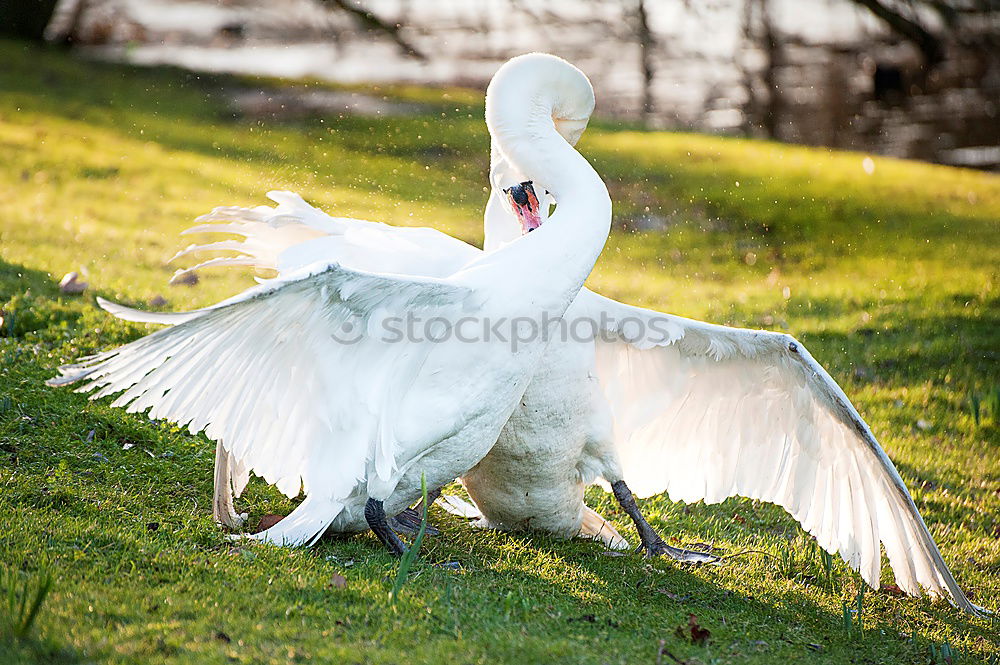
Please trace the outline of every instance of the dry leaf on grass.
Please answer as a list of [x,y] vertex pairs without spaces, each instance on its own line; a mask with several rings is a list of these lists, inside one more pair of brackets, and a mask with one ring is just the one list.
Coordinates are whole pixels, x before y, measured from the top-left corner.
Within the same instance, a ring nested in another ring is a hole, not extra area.
[[880,592],[886,593],[893,596],[900,597],[905,596],[905,593],[901,589],[901,588],[894,584],[883,584],[880,588]]
[[687,627],[682,626],[678,626],[675,631],[675,635],[682,639],[689,639],[691,643],[700,646],[705,646],[711,635],[710,631],[700,626],[695,614],[689,614],[688,623]]
[[267,514],[262,516],[258,524],[257,532],[263,531],[272,527],[284,518],[284,515]]

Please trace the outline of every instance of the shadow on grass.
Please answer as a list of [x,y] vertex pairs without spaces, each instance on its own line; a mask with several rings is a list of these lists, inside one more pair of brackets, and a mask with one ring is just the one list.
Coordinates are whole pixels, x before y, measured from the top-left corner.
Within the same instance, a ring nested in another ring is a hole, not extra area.
[[6,638],[0,637],[0,661],[6,665],[17,665],[33,663],[42,663],[56,665],[90,662],[86,657],[76,651],[49,638],[28,637],[24,638]]
[[[56,276],[0,258],[0,310],[3,321],[0,331],[0,337],[16,341],[44,342],[54,347],[71,341],[75,344],[70,351],[80,356],[112,344],[123,344],[149,332],[146,326],[120,321],[99,309],[95,300],[99,295],[112,300],[115,294],[98,289],[89,289],[82,294],[61,294]],[[89,326],[90,321],[102,321],[111,325]],[[13,353],[21,353],[24,349],[14,346]]]

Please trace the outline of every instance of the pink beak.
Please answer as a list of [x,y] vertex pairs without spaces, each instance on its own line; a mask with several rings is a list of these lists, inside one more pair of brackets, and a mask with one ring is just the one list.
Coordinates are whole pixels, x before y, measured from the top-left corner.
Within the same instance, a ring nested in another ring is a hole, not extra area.
[[539,209],[540,205],[531,181],[527,181],[503,190],[521,224],[524,235],[540,227],[542,223]]

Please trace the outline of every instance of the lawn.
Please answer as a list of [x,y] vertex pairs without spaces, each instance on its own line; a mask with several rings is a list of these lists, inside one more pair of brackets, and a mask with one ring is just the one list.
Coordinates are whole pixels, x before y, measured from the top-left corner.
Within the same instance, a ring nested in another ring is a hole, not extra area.
[[[231,112],[227,90],[308,85],[93,63],[0,40],[0,526],[0,663],[291,663],[295,662],[436,663],[1000,663],[999,623],[962,615],[944,602],[897,597],[889,586],[860,596],[861,579],[836,559],[831,566],[791,518],[775,506],[744,500],[684,506],[660,497],[642,502],[651,522],[675,543],[710,542],[728,552],[753,551],[719,566],[693,569],[632,554],[613,558],[592,542],[477,531],[436,508],[430,514],[443,533],[428,540],[394,606],[387,601],[398,566],[371,534],[325,540],[311,551],[235,544],[210,520],[213,445],[204,438],[42,384],[58,363],[137,338],[150,328],[114,320],[94,306],[94,295],[145,307],[159,295],[177,310],[210,303],[252,282],[248,275],[204,271],[196,286],[167,286],[179,231],[217,204],[257,205],[269,189],[290,188],[329,212],[401,224],[431,225],[479,243],[489,149],[478,95],[467,92],[386,87],[374,93],[420,106],[407,116],[298,115],[262,118]],[[791,331],[845,388],[896,464],[952,570],[975,603],[1000,607],[1000,177],[979,172],[766,142],[636,130],[596,121],[579,146],[610,185],[617,224],[589,284],[607,296],[713,322]],[[20,637],[8,617],[7,594],[37,587],[49,574],[53,583],[32,629]],[[288,512],[293,504],[259,482],[239,502],[254,524],[263,514]],[[589,501],[635,543],[629,520],[609,496],[594,487]],[[91,285],[84,295],[60,295],[58,279],[74,269]],[[689,620],[711,634],[693,642]],[[434,564],[459,561],[458,571]]]

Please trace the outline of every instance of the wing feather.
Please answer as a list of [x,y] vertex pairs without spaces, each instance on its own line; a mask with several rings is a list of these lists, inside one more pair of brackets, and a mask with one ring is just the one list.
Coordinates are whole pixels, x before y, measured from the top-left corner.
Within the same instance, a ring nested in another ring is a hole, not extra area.
[[[914,596],[925,592],[946,598],[969,613],[985,612],[969,601],[952,576],[895,467],[839,386],[798,341],[788,335],[715,326],[625,305],[586,292],[593,308],[602,310],[607,334],[597,345],[597,371],[615,419],[615,442],[626,482],[639,497],[666,491],[673,500],[718,502],[735,495],[776,503],[790,512],[824,549],[838,554],[872,586],[879,587],[882,544],[901,588]],[[643,321],[642,333],[626,335],[626,328],[617,321]]]
[[[248,266],[257,270],[276,271],[280,277],[317,261],[329,261],[373,272],[444,277],[451,275],[479,254],[477,248],[441,232],[426,228],[399,227],[357,219],[332,217],[312,206],[293,192],[273,191],[267,194],[278,205],[247,208],[231,206],[217,208],[196,220],[196,225],[182,234],[220,233],[241,236],[242,240],[225,240],[190,245],[176,254],[172,260],[198,253],[223,251],[235,252],[236,256],[213,257],[178,273],[182,274],[196,269],[217,266]],[[137,314],[122,311],[126,318]]]
[[[344,500],[365,477],[372,462],[379,479],[395,470],[394,410],[414,382],[428,347],[420,343],[389,344],[368,334],[367,319],[372,316],[403,315],[414,311],[459,316],[468,306],[471,290],[437,280],[401,278],[354,271],[333,264],[304,270],[302,278],[275,280],[131,343],[64,367],[51,384],[79,383],[77,392],[90,392],[92,399],[118,393],[113,405],[175,422],[221,443],[237,470],[232,487],[241,492],[251,469],[291,497],[303,490],[314,499],[295,520],[290,520],[268,537],[279,542],[307,542],[335,518]],[[352,344],[339,341],[333,335],[346,324],[354,325],[359,334]]]

